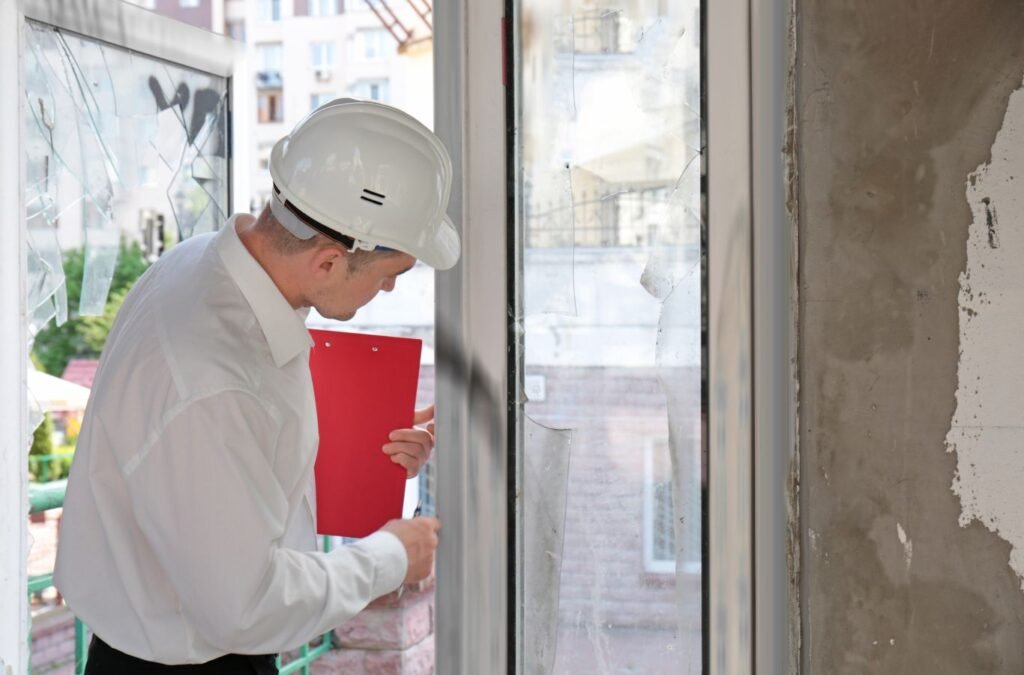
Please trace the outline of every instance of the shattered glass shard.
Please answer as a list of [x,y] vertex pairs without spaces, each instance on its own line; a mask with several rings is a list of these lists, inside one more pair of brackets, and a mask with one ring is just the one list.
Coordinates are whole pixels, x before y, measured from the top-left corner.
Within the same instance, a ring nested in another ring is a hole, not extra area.
[[185,239],[203,231],[205,223],[204,216],[210,208],[212,200],[201,184],[197,181],[183,168],[188,165],[183,163],[182,169],[177,172],[167,192],[167,196],[176,222],[180,238]]
[[566,165],[557,170],[540,174],[526,188],[532,198],[524,203],[525,217],[528,224],[525,256],[528,260],[525,270],[524,316],[528,317],[543,314],[577,315],[574,255],[576,232],[576,208],[573,191],[572,169]]
[[523,573],[524,595],[523,655],[524,673],[552,673],[557,649],[559,602],[570,460],[573,431],[550,429],[528,417],[524,421],[524,458],[523,491],[531,497],[522,504],[524,531],[532,534],[524,540],[524,569]]
[[[164,219],[168,210],[167,199],[170,194],[176,219],[185,221],[182,235],[218,229],[227,215],[226,104],[227,81],[28,20],[22,32],[26,47],[22,56],[26,161],[27,303],[32,338],[55,317],[58,323],[68,319],[67,279],[63,267],[65,250],[84,247],[84,268],[78,314],[101,314],[105,308],[122,239],[140,241],[140,223]],[[152,227],[145,235],[152,246]]]
[[173,172],[177,171],[181,164],[187,145],[187,134],[182,122],[181,111],[177,108],[168,107],[161,110],[157,115],[157,134],[153,145],[165,166]]
[[[66,295],[59,301],[53,296],[64,291],[64,275],[62,254],[54,225],[56,207],[49,195],[43,193],[37,195],[27,203],[26,225],[28,253],[27,306],[31,312],[44,303],[48,302],[57,309],[66,308]],[[58,324],[66,320],[66,309],[62,312],[57,312]]]
[[86,199],[85,206],[85,252],[80,304],[78,310],[79,316],[102,315],[112,281],[120,243],[120,232],[111,220],[110,215]]

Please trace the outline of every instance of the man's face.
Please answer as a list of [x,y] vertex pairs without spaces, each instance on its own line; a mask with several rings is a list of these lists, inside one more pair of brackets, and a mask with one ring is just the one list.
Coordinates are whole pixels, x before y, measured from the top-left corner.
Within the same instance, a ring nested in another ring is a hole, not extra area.
[[384,255],[376,255],[363,261],[353,269],[347,258],[333,269],[326,282],[314,296],[313,307],[324,317],[345,321],[353,319],[358,309],[369,303],[381,291],[389,292],[394,289],[397,277],[406,272],[414,266],[416,259],[408,254],[396,252]]

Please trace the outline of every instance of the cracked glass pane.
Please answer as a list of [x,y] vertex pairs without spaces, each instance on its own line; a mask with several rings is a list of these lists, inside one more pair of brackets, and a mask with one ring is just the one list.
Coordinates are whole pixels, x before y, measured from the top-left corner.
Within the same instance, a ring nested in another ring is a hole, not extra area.
[[[46,193],[36,193],[26,203],[28,263],[27,292],[27,308],[34,315],[38,308],[45,305],[54,308],[54,314],[58,319],[58,323],[63,323],[67,316],[66,293],[62,254],[58,240],[55,225],[56,206]],[[33,333],[42,326],[32,325]]]
[[701,475],[703,444],[701,387],[702,255],[699,1],[620,0],[598,5],[588,0],[523,0],[523,43],[520,48],[521,238],[523,270],[518,301],[523,338],[525,437],[521,456],[524,580],[524,661],[527,673],[626,672],[688,673],[701,671]]
[[[67,320],[113,311],[111,292],[123,250],[140,245],[143,259],[153,261],[169,242],[218,229],[228,215],[227,116],[227,80],[33,22],[24,26],[24,133],[26,152],[26,227],[28,247],[26,301],[30,317],[30,342]],[[175,223],[172,233],[163,233],[163,222]],[[66,335],[72,343],[82,342],[78,333]]]

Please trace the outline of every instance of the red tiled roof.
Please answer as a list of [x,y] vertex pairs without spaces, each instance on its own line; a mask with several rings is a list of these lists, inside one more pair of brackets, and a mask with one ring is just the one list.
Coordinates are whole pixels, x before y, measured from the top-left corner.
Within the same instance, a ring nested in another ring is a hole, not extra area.
[[68,363],[63,373],[62,378],[69,381],[86,387],[91,388],[99,363],[99,359],[84,358],[73,358]]

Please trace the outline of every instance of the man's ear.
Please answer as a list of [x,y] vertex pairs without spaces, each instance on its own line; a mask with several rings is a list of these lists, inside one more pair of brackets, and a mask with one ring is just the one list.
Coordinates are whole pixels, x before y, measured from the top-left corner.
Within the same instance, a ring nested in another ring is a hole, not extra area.
[[314,277],[319,281],[325,280],[333,272],[338,271],[336,265],[347,266],[347,252],[342,247],[330,245],[316,248],[310,260],[310,269]]

